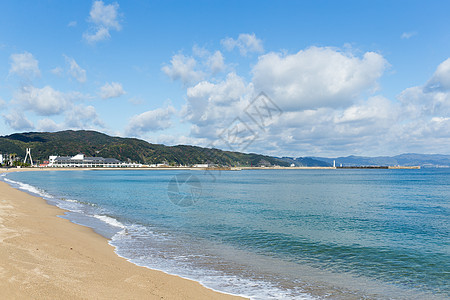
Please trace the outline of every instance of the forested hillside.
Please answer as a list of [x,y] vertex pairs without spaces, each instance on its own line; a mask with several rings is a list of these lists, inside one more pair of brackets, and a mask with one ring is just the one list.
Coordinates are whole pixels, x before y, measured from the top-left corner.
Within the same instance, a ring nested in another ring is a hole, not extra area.
[[95,131],[73,131],[69,130],[52,133],[43,133],[39,132],[19,133],[0,137],[0,153],[14,153],[21,157],[25,156],[26,148],[31,148],[33,159],[41,162],[48,159],[49,155],[72,156],[82,152],[87,156],[96,156],[116,158],[122,161],[130,161],[148,164],[161,163],[165,162],[174,165],[189,165],[201,163],[212,163],[224,166],[243,166],[272,165],[289,166],[288,162],[273,157],[256,154],[249,154],[183,145],[173,146],[167,146],[159,144],[152,144],[142,140],[131,138],[112,137]]

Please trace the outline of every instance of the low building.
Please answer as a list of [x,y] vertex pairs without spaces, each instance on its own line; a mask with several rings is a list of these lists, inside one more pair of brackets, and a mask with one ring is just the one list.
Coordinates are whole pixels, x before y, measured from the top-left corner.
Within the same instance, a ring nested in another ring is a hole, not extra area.
[[194,164],[193,167],[196,168],[207,168],[213,166],[209,164]]
[[130,167],[141,167],[141,164],[131,163],[125,163],[113,158],[93,157],[85,157],[84,154],[78,154],[72,157],[68,156],[50,156],[49,159],[48,167],[70,167],[74,168],[81,167],[86,168],[107,167],[111,168]]

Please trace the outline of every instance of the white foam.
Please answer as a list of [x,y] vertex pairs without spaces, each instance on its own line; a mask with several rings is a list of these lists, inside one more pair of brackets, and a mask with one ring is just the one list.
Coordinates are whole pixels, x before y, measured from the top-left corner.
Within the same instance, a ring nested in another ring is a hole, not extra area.
[[62,199],[65,201],[73,203],[81,203],[79,201],[71,199]]
[[186,248],[179,253],[176,249],[178,244],[176,238],[165,233],[158,233],[145,226],[133,224],[113,236],[109,243],[116,248],[116,254],[137,265],[161,271],[196,281],[209,288],[222,292],[245,297],[256,300],[263,299],[296,299],[307,300],[316,299],[315,297],[308,294],[300,288],[285,289],[267,280],[255,278],[256,277],[249,278],[236,274],[225,274],[221,271],[202,267],[196,264],[196,260],[203,256],[208,257],[208,255],[199,255],[198,252],[192,253]]
[[14,181],[7,178],[4,178],[4,181],[10,184],[15,185],[20,189],[30,193],[36,194],[42,197],[49,199],[53,199],[54,197],[40,189],[25,183]]
[[122,223],[115,219],[111,217],[102,215],[94,215],[94,217],[112,226],[120,228],[125,229],[125,225],[122,224]]

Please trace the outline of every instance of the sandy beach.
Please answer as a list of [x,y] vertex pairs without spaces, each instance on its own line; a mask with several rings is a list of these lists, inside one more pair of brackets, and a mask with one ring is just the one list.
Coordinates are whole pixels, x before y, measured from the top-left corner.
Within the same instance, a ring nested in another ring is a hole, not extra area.
[[57,216],[65,214],[63,210],[48,204],[41,198],[35,197],[11,187],[6,183],[0,182],[0,298],[5,299],[165,299],[241,299],[241,298],[213,291],[196,282],[154,270],[137,266],[116,255],[113,247],[109,245],[107,239],[95,233],[92,229],[78,225]]

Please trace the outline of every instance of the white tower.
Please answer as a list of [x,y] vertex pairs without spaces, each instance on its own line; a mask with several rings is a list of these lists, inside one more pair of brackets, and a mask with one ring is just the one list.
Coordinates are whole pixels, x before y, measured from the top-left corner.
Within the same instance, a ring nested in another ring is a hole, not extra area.
[[25,164],[28,157],[29,157],[31,165],[33,165],[33,161],[31,155],[31,148],[26,148],[26,156],[24,160],[24,162]]
[[336,167],[335,160],[333,160],[333,167],[335,168]]

